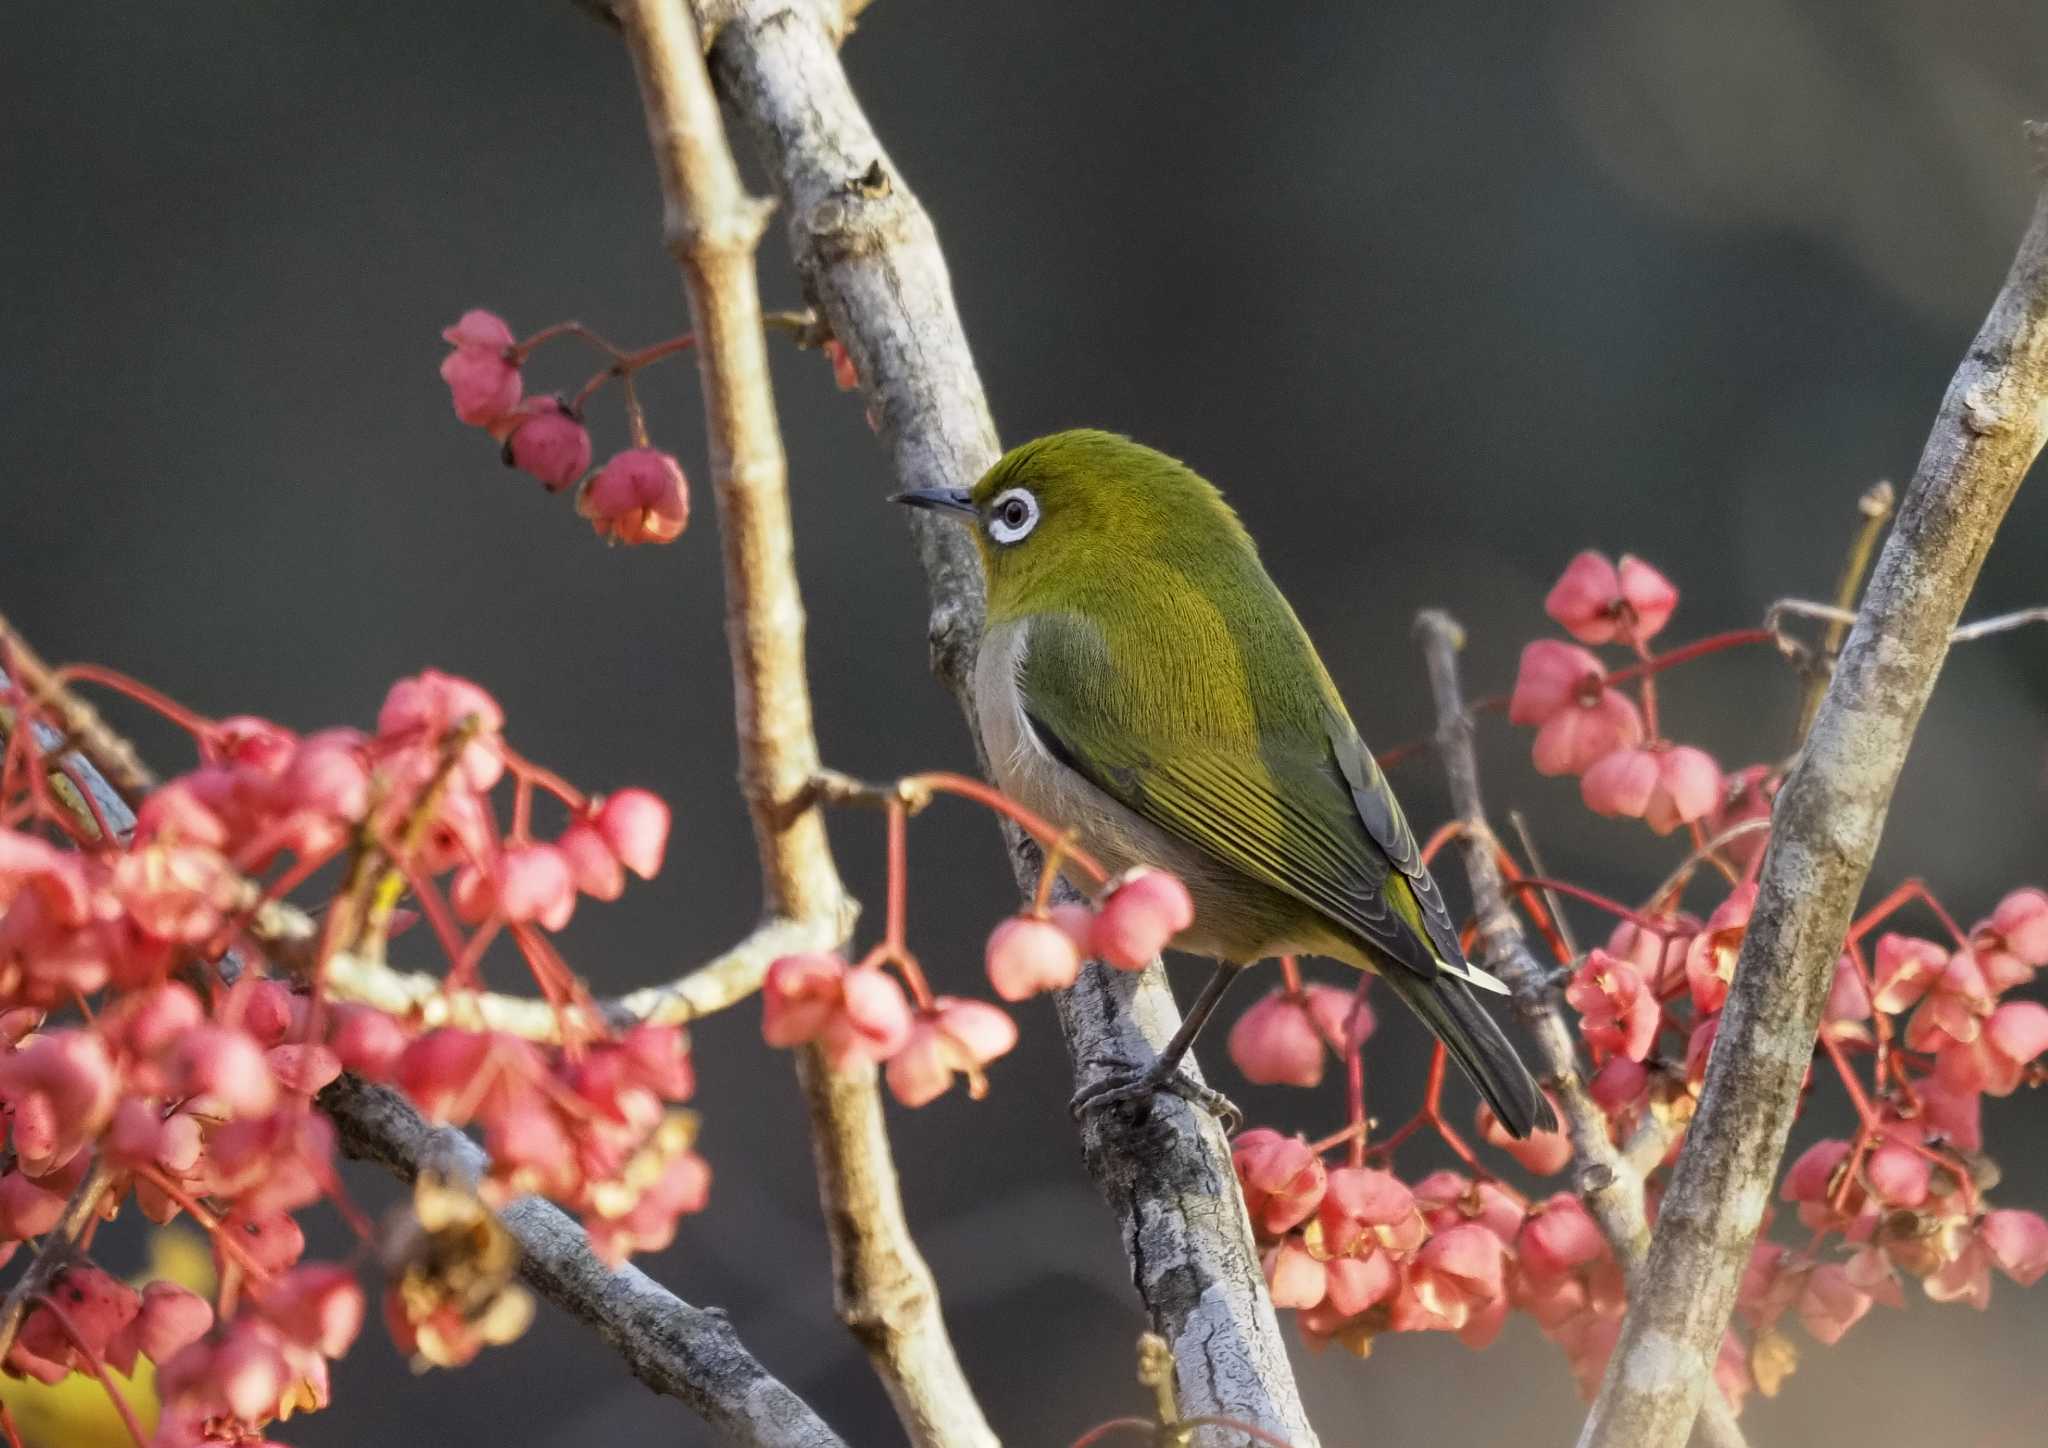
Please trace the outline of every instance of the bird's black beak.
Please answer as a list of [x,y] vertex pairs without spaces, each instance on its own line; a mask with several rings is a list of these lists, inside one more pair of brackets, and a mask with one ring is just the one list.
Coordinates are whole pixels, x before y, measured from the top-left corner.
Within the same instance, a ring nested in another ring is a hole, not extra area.
[[975,511],[969,492],[962,489],[926,488],[907,491],[892,496],[890,501],[918,508],[962,513],[971,516]]

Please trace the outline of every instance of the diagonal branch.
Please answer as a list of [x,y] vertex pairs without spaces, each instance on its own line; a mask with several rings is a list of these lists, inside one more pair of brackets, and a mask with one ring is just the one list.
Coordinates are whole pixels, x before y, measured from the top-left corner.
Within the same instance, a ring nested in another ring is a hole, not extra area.
[[[696,337],[725,567],[728,642],[733,662],[742,787],[751,809],[768,911],[792,920],[829,923],[842,934],[850,917],[810,782],[819,769],[803,653],[803,608],[795,571],[785,460],[773,400],[753,256],[771,206],[746,194],[729,149],[692,14],[686,0],[618,0],[615,8],[638,79],[663,198],[666,241],[681,270]],[[838,1312],[864,1345],[914,1446],[994,1448],[996,1441],[966,1380],[942,1321],[935,1281],[909,1233],[893,1167],[875,1070],[834,1073],[812,1047],[797,1071],[811,1120],[824,1218],[833,1253]]]
[[[596,1331],[648,1387],[686,1403],[727,1442],[758,1448],[846,1448],[841,1439],[800,1399],[748,1353],[724,1312],[686,1303],[629,1264],[614,1271],[596,1257],[581,1226],[551,1203],[529,1196],[513,1203],[501,1216],[522,1251],[521,1275],[544,1297]],[[453,1127],[433,1127],[396,1091],[345,1076],[319,1094],[318,1103],[337,1126],[345,1151],[352,1157],[377,1162],[410,1183],[426,1161],[440,1167],[455,1164],[474,1182],[488,1164],[481,1148]]]
[[1581,1448],[1679,1448],[1690,1430],[1782,1155],[1839,951],[1876,848],[1892,792],[1961,613],[2002,518],[2048,434],[2048,191],[2043,191],[2001,291],[1953,379],[1803,751],[1777,799],[1756,905],[1737,964],[1697,1113],[1661,1208],[1646,1268],[1580,1443]]
[[[836,51],[843,9],[829,0],[702,0],[707,22],[718,21],[711,59],[720,88],[751,129],[789,216],[793,254],[807,292],[857,366],[872,416],[901,487],[956,486],[978,477],[998,456],[997,438],[959,318],[933,225],[886,155],[850,87]],[[1144,1123],[1093,1113],[1083,1132],[1089,1170],[1117,1213],[1139,1293],[1178,1361],[1180,1400],[1191,1416],[1223,1415],[1250,1421],[1302,1448],[1315,1444],[1270,1304],[1223,1135],[1206,1116],[1167,1098]],[[1058,1006],[1078,1085],[1087,1087],[1119,1067],[1152,1059],[1180,1021],[1160,968],[1134,976],[1091,966]],[[920,512],[909,520],[928,584],[933,668],[973,723],[968,685],[983,612],[979,562],[962,531]],[[1011,833],[1019,885],[1028,890],[1039,878],[1038,851]],[[1211,1429],[1200,1435],[1206,1444],[1237,1437]]]
[[[1559,1102],[1576,1158],[1575,1187],[1613,1249],[1632,1294],[1639,1285],[1650,1239],[1646,1213],[1645,1174],[1611,1139],[1606,1118],[1586,1091],[1573,1034],[1554,985],[1529,949],[1517,914],[1510,905],[1481,798],[1471,716],[1463,697],[1457,662],[1465,632],[1450,614],[1432,609],[1419,614],[1416,623],[1430,678],[1438,722],[1438,740],[1455,813],[1467,825],[1460,842],[1478,924],[1480,963],[1509,986],[1540,1058],[1544,1083]],[[1702,1413],[1702,1442],[1710,1448],[1740,1448],[1745,1439],[1718,1391]]]

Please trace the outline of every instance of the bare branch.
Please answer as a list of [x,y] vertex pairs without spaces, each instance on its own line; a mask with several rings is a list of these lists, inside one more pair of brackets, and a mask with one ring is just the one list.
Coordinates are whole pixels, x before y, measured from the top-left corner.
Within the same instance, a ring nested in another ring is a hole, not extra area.
[[[803,610],[795,572],[784,454],[773,402],[753,256],[771,206],[746,194],[729,150],[693,16],[685,0],[620,0],[615,7],[637,73],[664,203],[666,240],[682,274],[696,334],[724,556],[728,638],[734,669],[741,780],[752,814],[769,910],[844,931],[846,902],[810,785],[819,768],[803,653]],[[990,1448],[997,1442],[966,1380],[945,1329],[934,1279],[911,1237],[902,1208],[874,1068],[835,1074],[814,1051],[799,1058],[841,1314],[864,1345],[914,1445]]]
[[[423,972],[402,971],[364,955],[337,951],[326,962],[321,981],[332,998],[372,1006],[425,1029],[446,1026],[499,1032],[542,1043],[559,1043],[565,1022],[595,1030],[641,1022],[663,1025],[685,1024],[737,1004],[757,992],[771,962],[787,954],[836,949],[848,936],[852,914],[850,906],[838,919],[795,920],[773,916],[725,952],[666,983],[641,988],[600,1004],[596,1021],[581,1020],[579,1009],[538,998],[483,991],[451,990],[443,977]],[[310,955],[314,926],[310,917],[288,907],[272,906],[259,915],[254,932],[276,951],[281,944],[294,955]]]
[[1677,1448],[1690,1431],[1788,1135],[1835,963],[1879,839],[1892,792],[1961,613],[2001,520],[2048,433],[2048,192],[2042,193],[2002,290],[1952,382],[1810,734],[1775,804],[1773,833],[1695,1119],[1660,1212],[1646,1270],[1579,1445],[1583,1448]]
[[[932,224],[887,155],[855,98],[836,53],[835,5],[788,0],[719,0],[712,63],[721,89],[751,129],[786,209],[796,263],[808,293],[857,367],[879,433],[901,487],[956,486],[978,477],[998,456],[997,441]],[[1091,1113],[1083,1133],[1088,1167],[1118,1216],[1139,1293],[1178,1361],[1180,1401],[1191,1417],[1223,1415],[1251,1422],[1302,1448],[1314,1445],[1257,1261],[1225,1139],[1207,1116],[1166,1098],[1142,1124],[1111,1113]],[[1117,1069],[1152,1059],[1180,1021],[1160,968],[1135,976],[1091,966],[1059,1002],[1062,1027],[1083,1088]],[[924,513],[912,513],[909,523],[928,580],[933,668],[974,723],[968,687],[984,606],[978,561],[964,532]],[[1019,885],[1029,890],[1039,878],[1039,852],[1011,834]],[[1242,1441],[1242,1435],[1211,1428],[1199,1435],[1204,1443]]]
[[[515,1202],[501,1215],[522,1249],[522,1274],[542,1296],[598,1332],[641,1382],[688,1405],[728,1442],[767,1448],[845,1448],[841,1439],[791,1390],[772,1376],[745,1350],[725,1313],[684,1302],[631,1265],[614,1270],[594,1256],[582,1227],[552,1204],[532,1196]],[[337,1126],[344,1149],[352,1157],[378,1162],[409,1183],[425,1163],[458,1167],[472,1183],[484,1174],[488,1162],[482,1150],[455,1128],[432,1126],[397,1092],[346,1075],[319,1095],[318,1103]]]
[[[1429,674],[1438,722],[1437,744],[1444,763],[1454,810],[1466,827],[1460,841],[1478,924],[1479,963],[1508,985],[1536,1046],[1545,1083],[1560,1104],[1575,1156],[1574,1186],[1614,1250],[1632,1295],[1640,1282],[1650,1237],[1646,1213],[1644,1172],[1612,1140],[1605,1115],[1587,1093],[1572,1031],[1556,988],[1529,949],[1517,914],[1509,903],[1480,792],[1471,716],[1463,697],[1456,656],[1464,643],[1464,631],[1449,613],[1432,609],[1419,614],[1416,623]],[[1703,1441],[1718,1448],[1739,1448],[1745,1439],[1718,1392],[1702,1416]]]

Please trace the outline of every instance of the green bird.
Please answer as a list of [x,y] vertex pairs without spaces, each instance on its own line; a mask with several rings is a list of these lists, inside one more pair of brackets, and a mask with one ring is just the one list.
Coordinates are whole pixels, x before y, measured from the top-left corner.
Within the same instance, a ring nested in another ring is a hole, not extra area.
[[1456,931],[1399,805],[1290,605],[1265,571],[1251,537],[1216,488],[1179,461],[1113,433],[1076,429],[1012,449],[971,490],[925,489],[898,495],[897,502],[944,511],[971,525],[987,578],[987,625],[972,685],[980,729],[998,787],[1027,807],[1065,827],[1112,872],[1147,863],[1176,873],[1192,894],[1195,921],[1171,945],[1220,963],[1180,1031],[1150,1069],[1093,1096],[1094,1104],[1164,1089],[1215,1101],[1178,1072],[1179,1061],[1235,974],[1250,963],[1282,954],[1319,955],[1379,974],[1444,1043],[1510,1133],[1555,1128],[1553,1112],[1515,1051],[1472,991],[1505,989],[1464,957]]

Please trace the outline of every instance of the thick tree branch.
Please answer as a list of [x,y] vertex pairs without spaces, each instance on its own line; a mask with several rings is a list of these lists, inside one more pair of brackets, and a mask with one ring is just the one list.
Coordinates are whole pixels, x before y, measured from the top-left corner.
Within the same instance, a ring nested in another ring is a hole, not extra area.
[[[825,922],[843,933],[848,919],[845,897],[809,785],[819,768],[803,653],[803,610],[796,577],[784,454],[771,391],[754,256],[771,205],[746,195],[728,147],[694,19],[685,0],[619,0],[615,7],[638,78],[664,202],[666,241],[682,272],[697,343],[724,557],[729,645],[733,661],[742,784],[752,813],[768,911],[791,920]],[[799,1077],[809,1111],[839,1312],[866,1349],[914,1446],[990,1448],[996,1443],[945,1333],[935,1281],[911,1237],[902,1207],[874,1069],[834,1074],[813,1048],[799,1063]]]
[[1660,1210],[1646,1268],[1580,1443],[1582,1448],[1678,1448],[1691,1428],[1784,1147],[1836,962],[1908,748],[1994,534],[2048,433],[2048,192],[2042,193],[2002,290],[1952,382],[1814,724],[1779,797],[1755,909],[1739,956],[1696,1117]]
[[[721,89],[749,126],[788,212],[793,251],[808,294],[856,365],[879,432],[901,487],[957,486],[975,479],[995,460],[999,449],[932,224],[887,156],[849,87],[834,46],[842,7],[823,0],[718,0],[713,65]],[[1098,1112],[1085,1124],[1084,1145],[1090,1170],[1119,1217],[1139,1293],[1178,1361],[1180,1399],[1190,1416],[1223,1414],[1253,1422],[1304,1448],[1314,1444],[1267,1294],[1223,1137],[1211,1120],[1176,1100],[1163,1099],[1146,1122]],[[1091,966],[1059,1004],[1079,1086],[1154,1056],[1180,1020],[1159,967],[1134,977]],[[930,589],[933,668],[973,722],[967,687],[982,616],[982,586],[975,551],[960,529],[916,512],[909,521]],[[1019,883],[1027,889],[1039,878],[1038,852],[1012,835]],[[1203,1429],[1207,1443],[1235,1436]]]
[[[1457,661],[1465,633],[1450,613],[1432,609],[1415,620],[1429,674],[1438,722],[1437,745],[1443,760],[1454,811],[1466,826],[1461,846],[1478,926],[1479,963],[1508,985],[1537,1050],[1543,1082],[1559,1103],[1575,1155],[1574,1187],[1611,1245],[1632,1293],[1640,1282],[1650,1238],[1645,1206],[1645,1173],[1612,1140],[1604,1114],[1587,1093],[1574,1036],[1557,989],[1529,949],[1518,916],[1510,904],[1481,798],[1471,716],[1464,702]],[[1716,1391],[1701,1417],[1701,1441],[1716,1448],[1739,1448],[1745,1440],[1725,1402]]]

